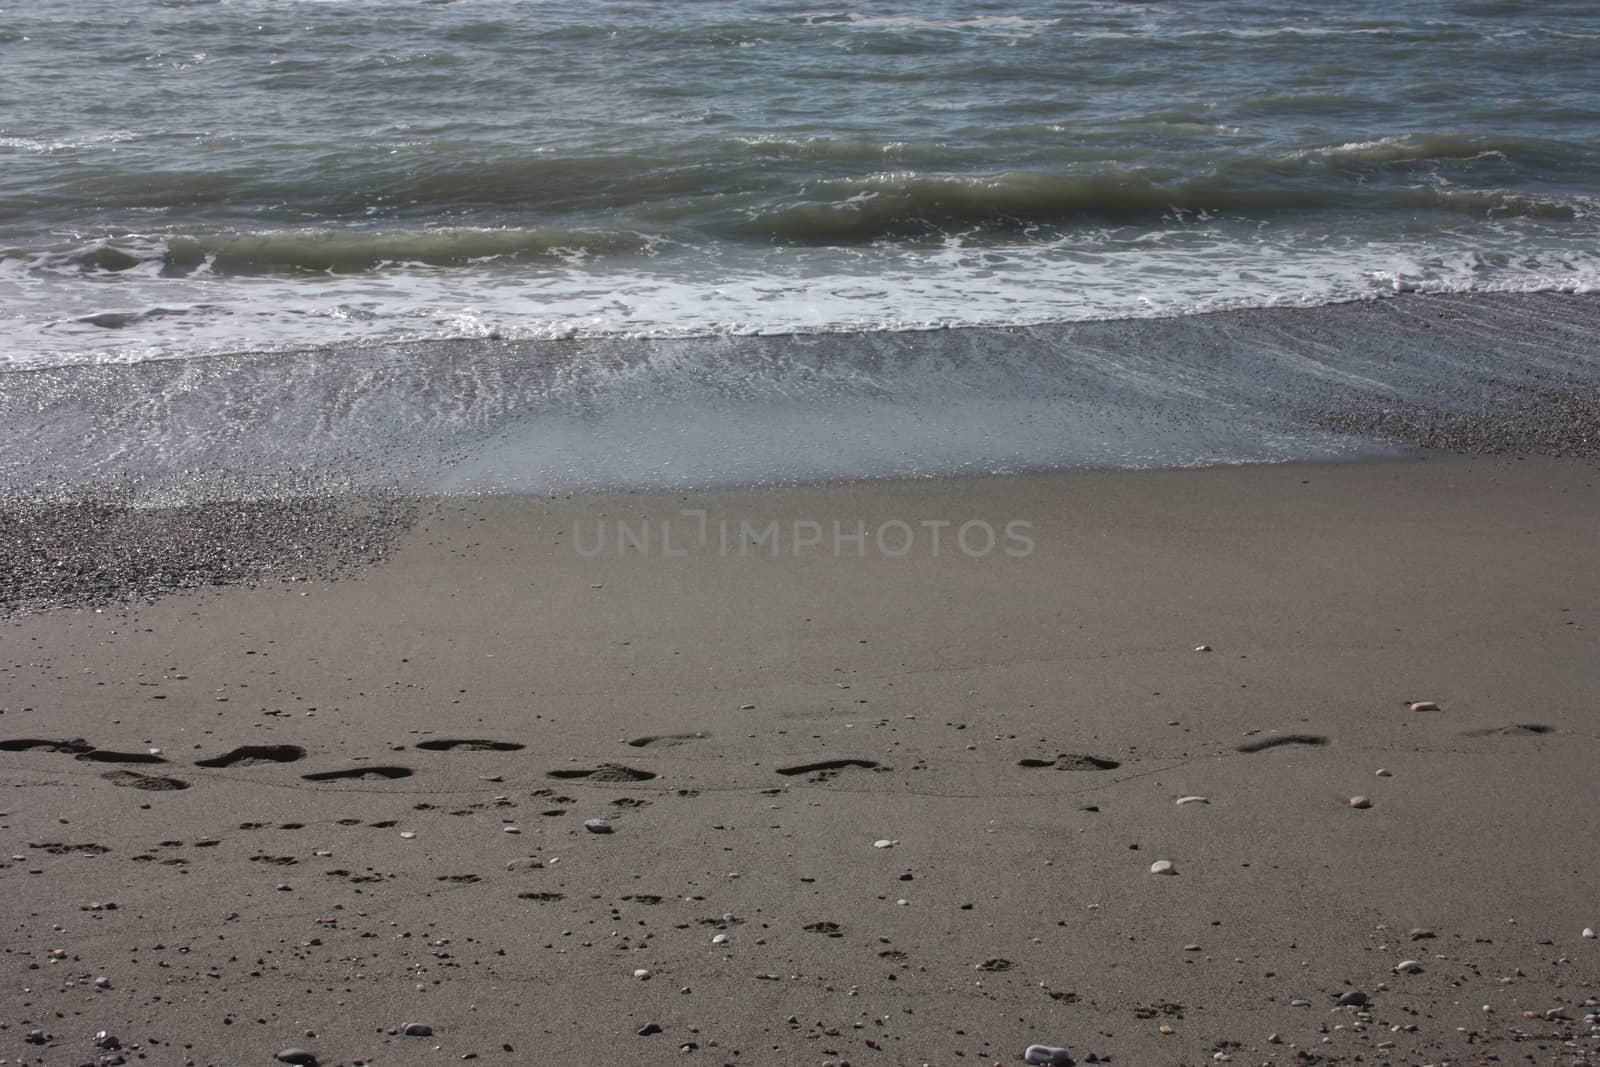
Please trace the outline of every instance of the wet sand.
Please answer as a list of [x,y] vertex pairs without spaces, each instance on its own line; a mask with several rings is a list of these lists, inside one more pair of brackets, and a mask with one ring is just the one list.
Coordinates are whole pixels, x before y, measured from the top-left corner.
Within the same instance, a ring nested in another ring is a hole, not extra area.
[[[379,562],[333,582],[299,573],[137,602],[19,614],[0,622],[0,823],[7,838],[0,1055],[13,1063],[261,1063],[296,1047],[329,1064],[478,1061],[504,1063],[1011,1064],[1036,1042],[1119,1063],[1587,1063],[1599,1057],[1600,944],[1581,933],[1598,925],[1600,531],[1592,460],[1436,457],[1390,463],[1047,475],[685,495],[615,495],[428,501]],[[992,551],[951,543],[964,522],[996,531]],[[741,553],[737,533],[776,522],[777,540]]]

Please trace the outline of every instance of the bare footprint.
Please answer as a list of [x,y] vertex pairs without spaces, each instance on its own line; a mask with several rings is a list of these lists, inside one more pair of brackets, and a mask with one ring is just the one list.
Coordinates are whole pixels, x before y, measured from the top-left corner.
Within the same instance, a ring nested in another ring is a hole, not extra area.
[[209,768],[221,768],[237,766],[249,766],[270,763],[283,763],[299,761],[306,755],[306,750],[298,745],[247,745],[235,748],[219,756],[196,761],[197,766]]
[[175,778],[140,774],[138,772],[122,770],[103,773],[102,777],[116,785],[152,791],[173,791],[189,789],[189,783]]
[[1072,771],[1110,770],[1120,767],[1120,761],[1084,754],[1060,754],[1053,763],[1057,769]]
[[77,754],[75,759],[82,761],[135,764],[162,764],[168,762],[161,756],[145,752],[125,752],[105,749],[93,748],[91,750]]
[[435,739],[421,742],[415,745],[417,749],[429,751],[484,751],[503,752],[518,751],[526,748],[523,744],[512,742],[478,739]]
[[860,759],[836,759],[777,768],[777,774],[788,776],[806,775],[811,782],[823,782],[836,777],[841,770],[858,768],[876,771],[887,770],[875,761]]
[[628,740],[627,744],[633,747],[671,747],[687,744],[708,738],[709,734],[705,732],[695,732],[661,735],[648,735]]
[[1505,726],[1464,731],[1463,736],[1470,737],[1505,736],[1522,736],[1545,735],[1556,732],[1555,728],[1540,724],[1514,724]]
[[606,763],[594,768],[565,768],[548,771],[546,776],[558,779],[585,779],[597,782],[634,782],[651,780],[657,777],[656,773],[611,763]]
[[57,752],[78,755],[91,751],[94,746],[82,739],[62,740],[22,738],[0,741],[0,750],[5,752],[38,751]]
[[1329,744],[1329,739],[1323,735],[1301,734],[1285,734],[1243,744],[1236,746],[1236,750],[1242,753],[1255,753],[1279,747],[1295,745],[1319,747]]
[[305,780],[317,782],[347,780],[385,780],[402,779],[412,776],[414,772],[409,768],[398,766],[371,766],[351,768],[342,770],[308,773],[301,776]]
[[97,843],[69,844],[57,842],[47,842],[43,843],[30,843],[27,847],[41,850],[53,855],[64,855],[74,853],[93,856],[103,854],[112,850],[108,847]]

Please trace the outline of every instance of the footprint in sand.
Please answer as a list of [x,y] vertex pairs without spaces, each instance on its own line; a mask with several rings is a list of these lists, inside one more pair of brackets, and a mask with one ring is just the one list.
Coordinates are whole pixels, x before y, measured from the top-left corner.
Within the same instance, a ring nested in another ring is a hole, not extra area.
[[1464,731],[1463,736],[1470,737],[1505,736],[1525,736],[1546,735],[1556,732],[1555,728],[1540,724],[1515,724],[1500,727],[1484,728]]
[[648,735],[632,739],[626,742],[629,746],[642,748],[647,747],[671,747],[687,744],[708,738],[709,734],[705,732],[656,735]]
[[777,774],[788,776],[806,775],[809,782],[825,782],[837,776],[840,771],[853,768],[858,768],[882,772],[888,770],[875,761],[860,759],[837,759],[777,768]]
[[85,761],[136,764],[162,764],[168,762],[161,756],[145,752],[126,752],[95,748],[89,751],[77,754],[74,759]]
[[1120,767],[1120,761],[1083,754],[1061,754],[1052,759],[1025,758],[1019,761],[1018,765],[1025,768],[1053,768],[1072,771],[1108,770]]
[[550,902],[559,901],[564,899],[564,894],[557,892],[525,892],[517,894],[518,899],[530,900],[540,902]]
[[435,739],[416,743],[415,748],[428,751],[480,751],[503,752],[518,751],[527,747],[520,743],[481,739]]
[[415,773],[409,768],[398,766],[373,766],[351,768],[340,770],[309,773],[301,776],[305,780],[316,782],[347,780],[388,780],[408,778]]
[[104,773],[102,777],[112,782],[113,785],[152,791],[173,791],[189,789],[189,783],[176,778],[147,775],[132,771],[123,770]]
[[1318,747],[1327,745],[1330,741],[1326,736],[1307,734],[1285,734],[1247,743],[1236,746],[1236,750],[1242,753],[1255,753],[1279,747],[1296,745]]
[[56,855],[64,855],[75,853],[92,856],[104,854],[112,850],[108,847],[97,843],[69,844],[57,842],[47,842],[45,843],[30,843],[27,847],[42,850],[49,854]]
[[0,751],[11,752],[32,751],[36,750],[80,755],[90,751],[95,747],[82,739],[64,740],[23,738],[0,741]]
[[548,771],[546,776],[557,779],[585,779],[596,782],[636,782],[652,780],[657,777],[655,773],[613,763],[606,763],[594,768],[565,768]]
[[23,738],[0,741],[0,751],[43,751],[70,754],[79,760],[112,763],[158,764],[167,762],[162,756],[146,752],[126,752],[98,748],[82,739],[67,740]]
[[247,745],[235,748],[219,756],[195,761],[197,766],[209,768],[220,768],[257,765],[271,763],[285,763],[298,761],[306,756],[306,750],[300,746],[284,744],[280,745]]

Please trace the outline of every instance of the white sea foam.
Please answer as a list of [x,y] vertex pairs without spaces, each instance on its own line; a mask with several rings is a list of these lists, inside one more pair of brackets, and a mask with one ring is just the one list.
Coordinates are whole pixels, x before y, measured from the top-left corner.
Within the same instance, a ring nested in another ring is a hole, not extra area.
[[12,261],[0,261],[0,318],[9,340],[3,359],[13,367],[171,358],[219,352],[311,347],[328,344],[496,336],[509,338],[646,337],[913,329],[1175,315],[1240,307],[1318,305],[1408,291],[1594,291],[1600,284],[1600,253],[1580,248],[1534,255],[1497,253],[1472,240],[1435,244],[1421,252],[1404,242],[1376,243],[1306,235],[1293,245],[1229,238],[1192,216],[1172,228],[1141,231],[1117,227],[1036,244],[973,247],[956,238],[924,248],[789,249],[721,255],[695,265],[638,259],[628,266],[577,258],[534,267],[458,269],[405,266],[358,274],[219,276],[200,270],[184,277],[163,277],[151,263],[120,273],[45,275]]

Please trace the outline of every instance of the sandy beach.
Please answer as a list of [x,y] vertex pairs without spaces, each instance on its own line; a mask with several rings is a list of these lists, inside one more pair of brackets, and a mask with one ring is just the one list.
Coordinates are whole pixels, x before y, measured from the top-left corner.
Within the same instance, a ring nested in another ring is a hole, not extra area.
[[1592,459],[1436,456],[1395,462],[1039,475],[688,494],[443,499],[421,503],[381,556],[336,581],[273,579],[123,603],[18,611],[0,624],[0,823],[5,839],[0,1061],[15,1063],[261,1063],[298,1048],[324,1064],[698,1062],[722,1064],[1011,1064],[1033,1043],[1064,1047],[1081,1063],[1588,1063],[1598,1059],[1600,882],[1597,699],[1600,518]]

